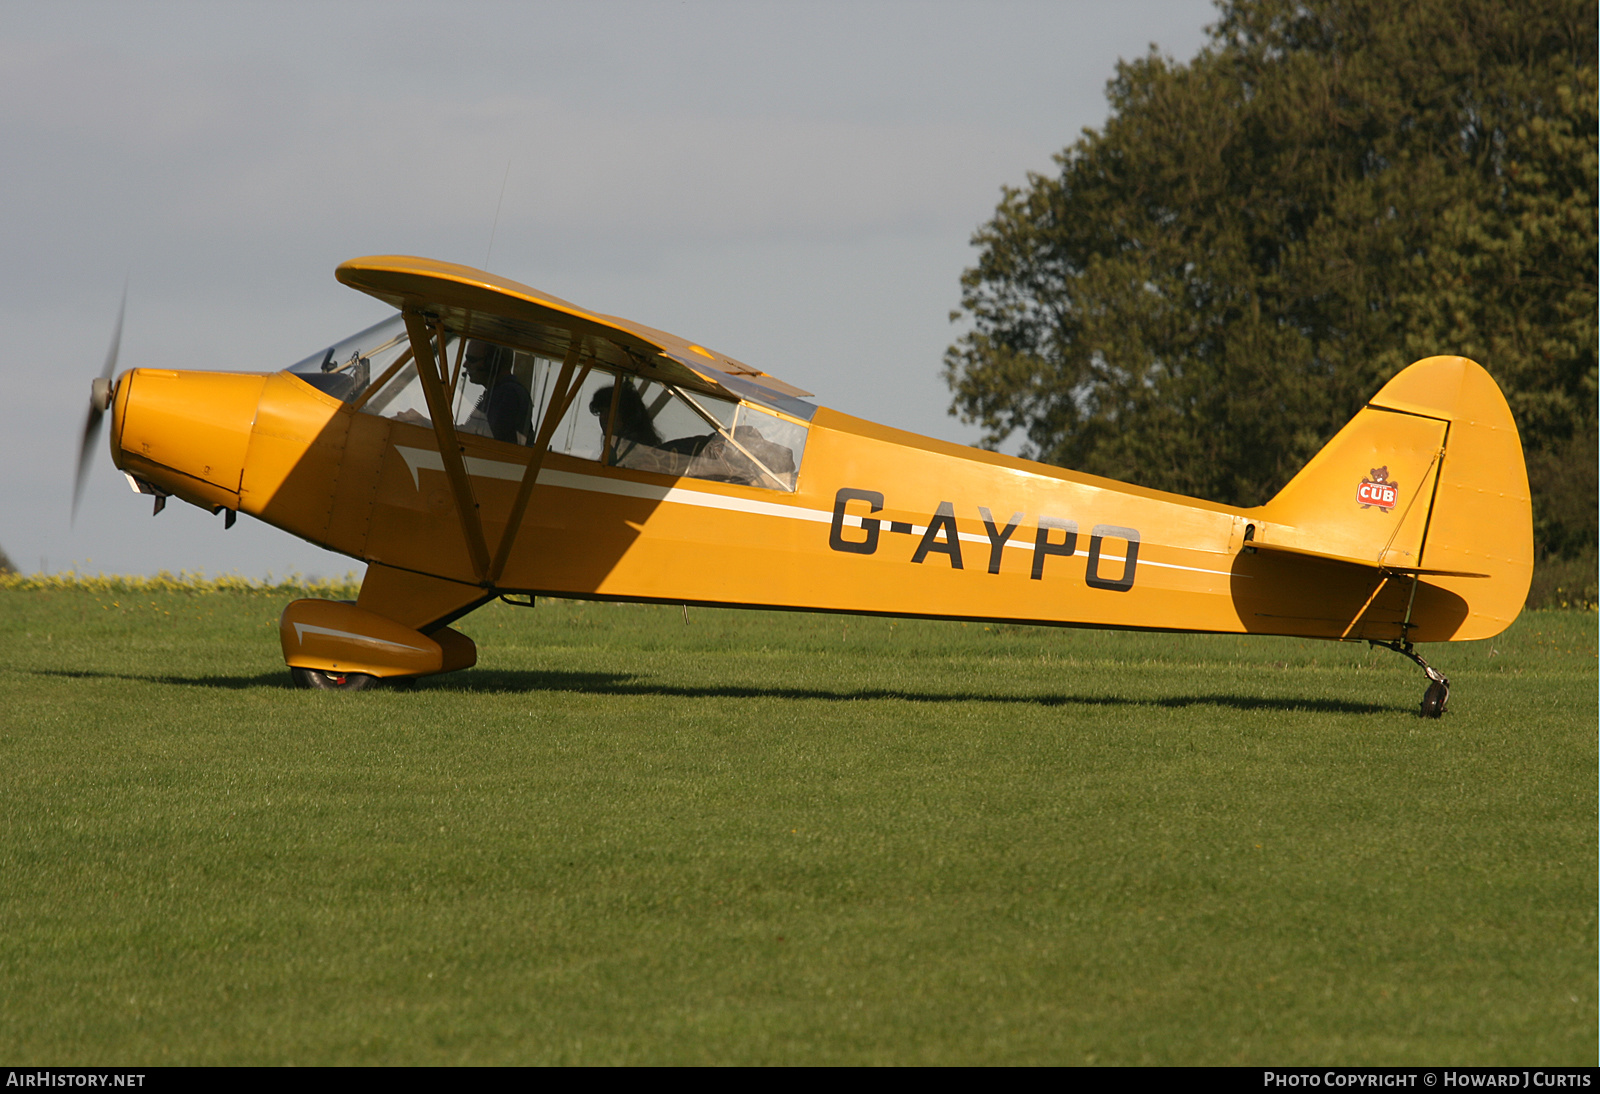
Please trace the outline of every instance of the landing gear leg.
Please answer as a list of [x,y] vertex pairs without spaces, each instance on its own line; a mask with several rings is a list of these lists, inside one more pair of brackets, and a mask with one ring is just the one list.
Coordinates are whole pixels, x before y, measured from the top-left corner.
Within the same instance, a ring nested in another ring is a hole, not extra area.
[[1429,665],[1417,652],[1410,642],[1385,642],[1369,640],[1371,646],[1388,648],[1410,659],[1423,669],[1430,682],[1421,701],[1420,715],[1425,718],[1438,718],[1445,712],[1450,690],[1448,678]]

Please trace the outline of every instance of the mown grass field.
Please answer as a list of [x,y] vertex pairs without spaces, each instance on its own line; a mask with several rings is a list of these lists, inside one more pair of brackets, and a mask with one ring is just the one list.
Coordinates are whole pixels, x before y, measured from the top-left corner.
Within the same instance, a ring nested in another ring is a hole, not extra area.
[[1497,641],[1424,650],[1454,681],[1450,714],[1436,723],[1415,716],[1422,675],[1393,653],[1310,642],[1038,630],[565,602],[484,609],[459,625],[480,643],[480,667],[403,692],[335,694],[290,691],[274,631],[284,594],[68,589],[0,593],[0,1056],[12,1064],[991,1063],[1592,1063],[1596,1052],[1596,615],[1530,612]]

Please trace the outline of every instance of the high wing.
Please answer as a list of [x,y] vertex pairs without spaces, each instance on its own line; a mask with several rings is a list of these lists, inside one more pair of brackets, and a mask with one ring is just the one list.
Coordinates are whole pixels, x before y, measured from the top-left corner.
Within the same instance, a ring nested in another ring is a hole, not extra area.
[[596,361],[612,368],[733,399],[750,395],[750,386],[769,396],[807,398],[811,393],[727,356],[681,338],[626,319],[594,313],[519,283],[466,266],[417,257],[388,255],[358,258],[340,264],[335,274],[342,283],[372,295],[402,311],[414,311],[437,320],[451,332],[526,345],[561,359],[570,336],[594,336]]

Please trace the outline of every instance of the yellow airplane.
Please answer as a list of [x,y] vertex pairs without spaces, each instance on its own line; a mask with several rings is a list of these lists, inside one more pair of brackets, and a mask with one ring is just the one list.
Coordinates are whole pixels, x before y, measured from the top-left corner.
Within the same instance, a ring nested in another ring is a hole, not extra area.
[[1449,682],[1418,655],[1413,644],[1489,638],[1509,626],[1523,606],[1532,573],[1531,507],[1520,441],[1503,394],[1482,367],[1462,357],[1429,357],[1400,372],[1265,506],[1238,509],[914,435],[818,406],[803,391],[728,356],[630,321],[599,314],[477,269],[414,257],[374,256],[342,263],[337,279],[392,305],[398,314],[276,374],[132,369],[113,379],[121,321],[103,375],[94,382],[78,477],[107,411],[113,461],[159,511],[170,495],[233,520],[240,511],[368,564],[357,601],[295,600],[281,615],[282,651],[298,686],[349,689],[473,666],[477,648],[450,624],[493,598],[547,596],[1147,630],[1281,635],[1378,643],[1412,658],[1430,677],[1421,713],[1442,714]]

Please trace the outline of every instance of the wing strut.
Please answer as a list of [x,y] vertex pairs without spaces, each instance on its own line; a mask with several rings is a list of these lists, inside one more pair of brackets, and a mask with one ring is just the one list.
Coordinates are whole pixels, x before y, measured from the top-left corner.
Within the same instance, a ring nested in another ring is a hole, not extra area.
[[445,385],[450,373],[442,326],[439,331],[439,348],[436,356],[425,319],[420,313],[406,307],[402,312],[446,473],[456,505],[461,527],[477,580],[480,584],[488,582],[489,559],[487,546],[475,498],[472,492]]
[[554,396],[549,403],[532,447],[532,455],[527,465],[492,564],[486,578],[491,585],[498,580],[506,566],[541,466],[555,432],[592,368],[593,357],[573,376],[588,340],[573,330],[557,381]]

